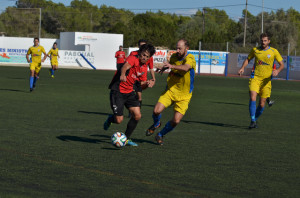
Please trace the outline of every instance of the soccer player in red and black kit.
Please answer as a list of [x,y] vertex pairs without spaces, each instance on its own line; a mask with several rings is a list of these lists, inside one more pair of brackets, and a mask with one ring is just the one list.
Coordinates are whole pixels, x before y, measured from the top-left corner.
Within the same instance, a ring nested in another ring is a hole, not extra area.
[[123,65],[121,69],[116,72],[109,86],[111,90],[110,94],[110,98],[111,108],[113,112],[113,115],[109,115],[103,126],[104,130],[108,130],[112,122],[113,123],[120,124],[123,120],[123,114],[124,106],[129,110],[132,115],[127,125],[125,133],[127,137],[127,145],[134,146],[139,146],[131,140],[130,141],[130,136],[136,127],[138,122],[141,118],[140,104],[135,91],[133,90],[133,86],[136,81],[139,81],[139,77],[143,75],[143,71],[144,67],[147,67],[146,62],[152,57],[155,52],[155,48],[150,44],[145,44],[140,47],[138,55],[133,55],[128,57],[125,64]]
[[115,54],[115,58],[117,59],[117,70],[121,68],[123,65],[125,61],[126,57],[124,50],[123,52],[123,47],[121,44],[119,47],[119,52],[118,50]]
[[[142,106],[142,90],[148,88],[148,87],[152,88],[154,86],[155,82],[155,73],[153,67],[153,57],[152,57],[147,61],[146,65],[147,67],[144,67],[143,70],[143,75],[139,77],[140,80],[135,82],[134,88],[137,94],[140,103]],[[147,40],[143,39],[140,39],[138,42],[138,47],[140,48],[142,45],[147,44]],[[148,67],[149,67],[150,72],[152,79],[148,80],[147,79],[147,75]],[[132,51],[129,56],[133,55],[133,56],[138,54],[138,51]]]

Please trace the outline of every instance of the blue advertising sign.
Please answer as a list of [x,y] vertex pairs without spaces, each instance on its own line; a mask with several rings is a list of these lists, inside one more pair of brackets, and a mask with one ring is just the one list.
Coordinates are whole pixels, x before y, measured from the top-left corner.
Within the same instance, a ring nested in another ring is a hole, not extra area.
[[200,65],[204,65],[221,66],[225,66],[226,62],[226,52],[221,52],[205,51],[201,51],[201,58]]
[[27,63],[26,55],[27,51],[27,49],[16,49],[4,48],[0,48],[0,62],[13,63]]

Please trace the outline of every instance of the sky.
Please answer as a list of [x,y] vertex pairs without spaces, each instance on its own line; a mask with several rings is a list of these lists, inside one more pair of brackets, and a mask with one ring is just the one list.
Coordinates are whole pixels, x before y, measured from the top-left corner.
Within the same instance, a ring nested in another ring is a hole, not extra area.
[[[182,15],[187,16],[194,14],[198,9],[202,10],[204,6],[205,7],[214,8],[222,10],[225,10],[231,19],[236,20],[242,17],[242,10],[245,9],[246,0],[171,0],[151,0],[146,1],[138,0],[88,0],[91,4],[96,5],[99,7],[104,4],[108,6],[112,6],[116,8],[121,8],[133,11],[133,12],[138,13],[152,10],[151,11],[155,12],[159,9],[165,12],[174,13]],[[264,12],[268,12],[275,11],[278,9],[282,9],[285,11],[292,7],[300,13],[300,0],[248,0],[248,10],[251,14],[256,15],[262,12],[262,6],[264,3]],[[0,0],[1,7],[0,12],[4,11],[6,7],[15,5],[16,0]],[[67,6],[71,5],[70,4],[71,0],[52,0],[52,2],[59,3],[63,3]]]

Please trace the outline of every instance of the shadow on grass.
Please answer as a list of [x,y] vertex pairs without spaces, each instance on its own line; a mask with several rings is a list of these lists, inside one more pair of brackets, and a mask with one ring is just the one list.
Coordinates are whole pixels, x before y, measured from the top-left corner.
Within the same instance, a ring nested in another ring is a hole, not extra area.
[[199,121],[195,121],[181,120],[181,122],[188,123],[188,124],[191,123],[195,123],[208,125],[217,126],[224,127],[237,128],[244,129],[248,129],[248,127],[235,125],[222,123],[209,122]]
[[[143,139],[138,139],[132,138],[132,141],[138,143],[144,143],[153,144],[157,144],[155,142]],[[90,135],[93,137],[102,137],[106,138],[110,140],[111,136],[105,135],[100,135],[96,134],[98,135]]]
[[96,112],[82,111],[78,111],[78,113],[92,114],[103,115],[107,116],[111,114],[108,113]]
[[142,104],[142,106],[151,107],[153,107],[154,109],[155,105],[146,104]]
[[[94,143],[96,144],[101,143],[105,143],[110,144],[110,141],[106,141],[108,140],[107,138],[103,140],[97,139],[88,138],[84,137],[72,136],[67,135],[63,135],[61,136],[57,136],[56,138],[62,141],[66,141],[66,142],[70,141],[74,141],[88,143]],[[110,140],[110,137],[109,138]]]
[[244,106],[249,106],[247,104],[237,103],[224,102],[220,102],[212,101],[212,103],[221,104],[233,105]]
[[22,80],[26,78],[14,77],[7,77],[8,79],[21,80]]
[[12,89],[0,89],[1,91],[5,91],[18,92],[28,93],[30,92],[22,90]]

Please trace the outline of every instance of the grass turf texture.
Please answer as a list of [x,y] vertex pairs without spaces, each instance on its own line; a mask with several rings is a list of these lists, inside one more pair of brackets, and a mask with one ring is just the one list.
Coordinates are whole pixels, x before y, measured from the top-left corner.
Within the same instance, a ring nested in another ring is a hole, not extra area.
[[[155,145],[154,137],[145,137],[145,131],[152,123],[152,110],[161,92],[165,88],[167,75],[157,75],[156,86],[143,92],[142,118],[132,136],[133,140],[138,143],[139,147],[126,147],[119,150],[110,144],[110,136],[117,131],[124,132],[128,118],[120,125],[113,124],[107,132],[102,129],[103,123],[111,111],[109,103],[109,91],[107,87],[113,75],[112,71],[70,70],[59,69],[55,74],[55,79],[51,79],[46,68],[42,69],[36,90],[29,94],[29,68],[11,67],[0,67],[0,91],[1,95],[0,130],[0,197],[154,197],[212,197],[216,198],[233,197],[299,197],[300,193],[299,157],[300,153],[299,134],[300,98],[300,82],[280,81],[273,81],[272,97],[277,101],[272,108],[266,108],[258,123],[260,128],[249,130],[248,97],[248,78],[235,78],[196,76],[194,94],[188,111],[177,128],[166,136],[164,146]],[[173,111],[171,107],[162,114],[163,126],[172,117]]]

